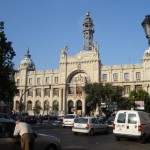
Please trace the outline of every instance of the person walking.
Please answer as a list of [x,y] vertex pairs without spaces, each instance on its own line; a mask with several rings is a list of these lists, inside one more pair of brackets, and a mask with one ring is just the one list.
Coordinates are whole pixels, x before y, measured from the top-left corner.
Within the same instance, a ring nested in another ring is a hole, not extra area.
[[29,124],[25,123],[26,122],[21,122],[21,119],[19,118],[16,119],[16,124],[15,129],[13,135],[16,136],[20,135],[21,137],[21,150],[33,150],[34,146],[34,137],[32,129]]

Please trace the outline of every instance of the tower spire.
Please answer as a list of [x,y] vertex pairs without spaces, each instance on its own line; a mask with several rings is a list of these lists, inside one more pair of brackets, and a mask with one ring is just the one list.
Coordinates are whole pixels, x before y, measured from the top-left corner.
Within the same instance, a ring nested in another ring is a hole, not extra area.
[[88,12],[87,11],[86,16],[84,20],[83,26],[84,40],[84,50],[88,51],[93,49],[90,47],[92,46],[93,40],[94,26],[92,18],[90,16],[90,12]]

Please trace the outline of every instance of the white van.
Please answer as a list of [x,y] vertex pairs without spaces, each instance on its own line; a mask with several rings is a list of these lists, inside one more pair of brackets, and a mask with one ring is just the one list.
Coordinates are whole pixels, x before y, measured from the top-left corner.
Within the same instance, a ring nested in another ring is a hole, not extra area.
[[143,111],[127,110],[121,110],[117,112],[114,122],[113,127],[113,133],[115,136],[117,141],[119,141],[121,137],[122,138],[133,138],[140,139],[141,143],[145,143],[146,140],[149,136],[150,138],[150,115],[147,113]]

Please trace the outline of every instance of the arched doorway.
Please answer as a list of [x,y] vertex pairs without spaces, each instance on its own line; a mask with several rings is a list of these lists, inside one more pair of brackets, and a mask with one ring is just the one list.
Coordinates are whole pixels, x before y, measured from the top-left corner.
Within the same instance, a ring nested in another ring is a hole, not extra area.
[[68,102],[68,113],[71,114],[74,112],[72,110],[73,106],[73,102],[74,101],[70,100]]
[[83,101],[79,100],[77,101],[77,105],[76,110],[77,108],[76,112],[77,110],[77,114],[82,115],[82,102]]

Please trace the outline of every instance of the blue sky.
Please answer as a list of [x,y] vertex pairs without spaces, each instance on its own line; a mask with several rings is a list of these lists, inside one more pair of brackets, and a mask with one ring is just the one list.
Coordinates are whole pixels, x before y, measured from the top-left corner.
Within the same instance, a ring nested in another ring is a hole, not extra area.
[[141,24],[145,17],[145,15],[150,15],[150,9],[149,0],[23,0],[0,0],[0,20],[4,22],[4,31],[8,40],[12,42],[13,48],[17,54],[13,60],[16,69],[17,69],[27,50],[29,48],[32,60],[33,60],[36,66],[37,70],[44,70],[59,69],[59,58],[60,50],[65,46],[69,46],[68,56],[72,56],[83,50],[83,40],[82,25],[86,14],[89,10],[95,26],[94,41],[98,43],[100,47],[100,57],[103,65],[130,64],[140,64],[144,52],[148,47],[148,42]]

